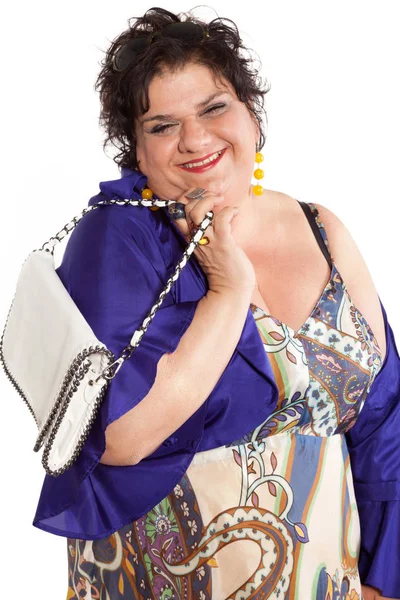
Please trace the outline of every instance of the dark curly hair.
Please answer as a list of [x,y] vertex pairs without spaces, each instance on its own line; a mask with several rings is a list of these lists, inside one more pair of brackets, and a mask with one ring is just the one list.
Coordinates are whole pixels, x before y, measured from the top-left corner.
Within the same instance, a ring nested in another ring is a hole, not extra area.
[[[113,159],[120,167],[137,168],[135,125],[135,120],[149,110],[150,104],[148,91],[152,78],[160,73],[166,67],[172,70],[182,67],[189,62],[200,64],[209,67],[217,79],[222,77],[230,82],[239,100],[244,102],[258,123],[260,135],[256,150],[260,150],[264,145],[263,117],[267,120],[264,104],[264,95],[270,90],[270,86],[263,90],[263,83],[250,52],[243,44],[236,25],[231,19],[217,18],[207,23],[187,13],[174,14],[162,8],[155,7],[150,9],[141,17],[128,20],[129,28],[114,39],[101,63],[101,69],[95,84],[95,90],[99,92],[101,108],[99,122],[106,134],[103,144],[103,151],[109,143],[118,148],[119,152]],[[207,31],[209,37],[202,43],[188,43],[183,40],[169,37],[160,38],[143,52],[123,72],[114,72],[113,67],[113,56],[127,42],[137,37],[150,36],[164,28],[167,24],[188,21],[199,24]]]

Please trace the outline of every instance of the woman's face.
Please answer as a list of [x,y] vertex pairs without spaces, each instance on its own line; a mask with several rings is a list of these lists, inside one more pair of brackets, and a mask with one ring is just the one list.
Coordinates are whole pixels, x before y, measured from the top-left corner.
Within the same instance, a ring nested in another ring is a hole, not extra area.
[[[160,76],[155,76],[149,86],[150,107],[148,111],[135,122],[137,141],[137,157],[139,170],[147,176],[149,188],[160,198],[175,200],[190,188],[198,186],[225,195],[224,205],[230,204],[251,193],[251,178],[254,167],[256,146],[259,136],[259,128],[253,116],[244,103],[239,101],[233,88],[227,80],[215,80],[212,71],[203,65],[190,63],[174,73],[165,69]],[[194,163],[223,151],[217,163],[194,169]],[[190,163],[185,168],[182,163]]]

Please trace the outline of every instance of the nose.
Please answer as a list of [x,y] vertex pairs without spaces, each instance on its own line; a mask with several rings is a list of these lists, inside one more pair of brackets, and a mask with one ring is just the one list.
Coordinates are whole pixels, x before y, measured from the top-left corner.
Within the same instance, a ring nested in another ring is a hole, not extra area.
[[182,124],[178,148],[181,154],[190,153],[198,153],[205,148],[209,147],[212,136],[205,125],[196,119],[188,120]]

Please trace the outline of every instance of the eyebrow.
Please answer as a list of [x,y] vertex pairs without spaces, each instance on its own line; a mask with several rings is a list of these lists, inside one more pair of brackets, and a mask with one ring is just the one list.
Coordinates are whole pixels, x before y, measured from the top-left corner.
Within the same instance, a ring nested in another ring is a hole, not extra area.
[[[141,122],[142,124],[155,120],[161,121],[174,120],[174,116],[170,114],[160,114],[145,119]],[[199,109],[203,108],[205,106],[215,98],[223,94],[228,93],[225,91],[221,91],[213,93],[209,96],[203,101],[198,104],[196,108]]]

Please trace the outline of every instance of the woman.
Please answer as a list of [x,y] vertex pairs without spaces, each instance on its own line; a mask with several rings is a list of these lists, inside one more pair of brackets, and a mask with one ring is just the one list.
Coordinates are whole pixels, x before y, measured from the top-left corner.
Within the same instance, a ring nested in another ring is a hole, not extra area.
[[[347,229],[331,211],[249,183],[256,158],[256,178],[261,180],[263,91],[256,71],[243,56],[243,46],[235,25],[217,19],[208,24],[155,7],[112,42],[98,80],[107,140],[119,145],[120,180],[100,183],[100,191],[88,204],[107,198],[169,198],[177,203],[166,209],[108,206],[91,212],[74,229],[57,273],[99,339],[118,355],[157,299],[195,231],[209,210],[215,215],[200,244],[156,314],[139,347],[113,380],[79,459],[62,476],[46,478],[33,525],[68,539],[69,581],[68,598],[207,598],[375,599],[390,595],[400,598],[400,577],[397,571],[399,519],[392,485],[399,475],[395,439],[398,391],[399,357],[387,319],[366,266]],[[390,370],[390,384],[381,389],[383,367]]]

